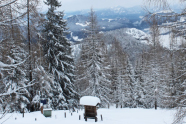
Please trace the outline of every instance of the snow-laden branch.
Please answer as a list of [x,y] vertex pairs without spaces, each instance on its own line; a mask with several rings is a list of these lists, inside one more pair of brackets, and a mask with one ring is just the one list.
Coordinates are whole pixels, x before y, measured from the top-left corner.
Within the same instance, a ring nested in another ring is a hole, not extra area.
[[20,87],[14,90],[13,90],[10,92],[0,94],[0,97],[5,96],[7,96],[13,93],[15,93],[20,90],[34,85],[35,84],[37,83],[32,83],[36,80],[32,80],[34,81],[29,82],[29,84],[23,87]]
[[17,0],[15,0],[13,1],[3,5],[0,5],[0,8],[2,8],[11,4],[15,3]]
[[4,63],[0,61],[0,68],[11,67],[16,67],[16,65],[12,64],[4,64]]
[[24,63],[27,59],[27,57],[25,60],[17,64],[6,64],[0,61],[0,70],[2,68],[15,67],[16,67]]

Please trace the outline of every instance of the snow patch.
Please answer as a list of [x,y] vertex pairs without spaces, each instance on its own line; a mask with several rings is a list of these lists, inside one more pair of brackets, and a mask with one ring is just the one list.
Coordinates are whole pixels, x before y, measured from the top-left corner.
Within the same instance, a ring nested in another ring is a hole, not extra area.
[[180,20],[180,22],[185,22],[186,21],[186,17],[181,17]]
[[87,25],[88,24],[77,23],[75,24],[77,25],[81,25],[79,26],[86,27]]
[[[165,34],[167,35],[160,35],[160,42],[163,47],[170,49],[171,39],[169,34]],[[174,44],[173,49],[178,49],[179,47],[182,43],[184,39],[181,37],[177,37],[175,43],[174,42],[173,46]]]
[[132,24],[136,25],[140,25],[142,23],[139,21],[137,21]]
[[73,17],[73,15],[69,15],[71,16],[68,16],[68,18]]
[[169,14],[174,13],[173,10],[162,10],[164,11],[160,11],[154,14]]
[[114,20],[115,19],[108,19],[108,22],[110,22]]
[[[160,31],[160,35],[161,33],[160,38],[160,44],[164,47],[170,49],[171,40],[170,36],[171,38],[170,34],[170,30],[165,28],[161,28]],[[173,44],[173,49],[177,49],[182,43],[184,39],[182,37],[178,37],[176,38],[175,39],[175,40]]]
[[76,41],[82,41],[84,39],[79,39],[78,36],[73,36],[72,38]]
[[73,32],[71,32],[71,38],[72,36],[73,40],[78,41],[82,41],[84,39],[79,39],[79,37],[77,36],[73,36]]

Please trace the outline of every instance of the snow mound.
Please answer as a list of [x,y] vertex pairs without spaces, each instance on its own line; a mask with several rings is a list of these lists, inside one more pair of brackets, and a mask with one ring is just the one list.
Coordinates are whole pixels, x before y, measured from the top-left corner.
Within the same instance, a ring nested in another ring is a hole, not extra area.
[[144,32],[135,28],[128,28],[126,31],[127,34],[132,35],[135,39],[140,40],[144,40],[148,39],[148,35]]
[[92,96],[83,96],[80,100],[80,105],[84,105],[95,106],[99,103],[101,103],[99,98]]

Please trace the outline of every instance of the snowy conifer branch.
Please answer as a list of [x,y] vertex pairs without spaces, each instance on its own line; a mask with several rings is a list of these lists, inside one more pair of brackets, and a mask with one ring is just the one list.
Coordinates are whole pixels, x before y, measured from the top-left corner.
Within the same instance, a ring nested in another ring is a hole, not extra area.
[[16,89],[6,93],[2,93],[1,92],[0,97],[5,96],[7,96],[13,93],[15,93],[20,90],[23,89],[24,89],[31,86],[35,85],[37,83],[32,83],[36,80],[32,80],[34,81],[29,82],[26,86],[20,87]]
[[0,70],[2,68],[15,67],[20,65],[24,63],[29,57],[27,58],[23,61],[17,64],[6,64],[0,61]]

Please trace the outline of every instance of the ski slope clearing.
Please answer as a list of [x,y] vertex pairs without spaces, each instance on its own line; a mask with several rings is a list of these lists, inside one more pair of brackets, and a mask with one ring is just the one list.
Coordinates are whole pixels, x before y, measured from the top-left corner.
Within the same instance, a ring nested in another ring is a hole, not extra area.
[[[94,124],[98,123],[102,124],[171,124],[173,121],[176,110],[172,110],[160,109],[156,110],[152,109],[138,109],[140,108],[135,109],[123,108],[124,109],[117,108],[119,109],[113,108],[108,109],[104,108],[106,109],[99,109],[98,112],[98,122],[97,121],[96,123],[94,119],[88,119],[86,123],[83,117],[84,110],[80,110],[79,112],[74,112],[71,117],[71,113],[68,111],[57,111],[52,111],[52,117],[50,118],[45,118],[40,112],[26,113],[24,118],[23,119],[22,114],[18,113],[10,114],[6,115],[6,117],[1,120],[0,121],[1,124],[6,118],[10,117],[7,121],[2,124]],[[101,113],[103,117],[103,121],[101,121],[101,116],[100,118]],[[79,115],[81,115],[81,120],[79,120]],[[65,112],[66,112],[66,117],[65,119],[64,115]]]

